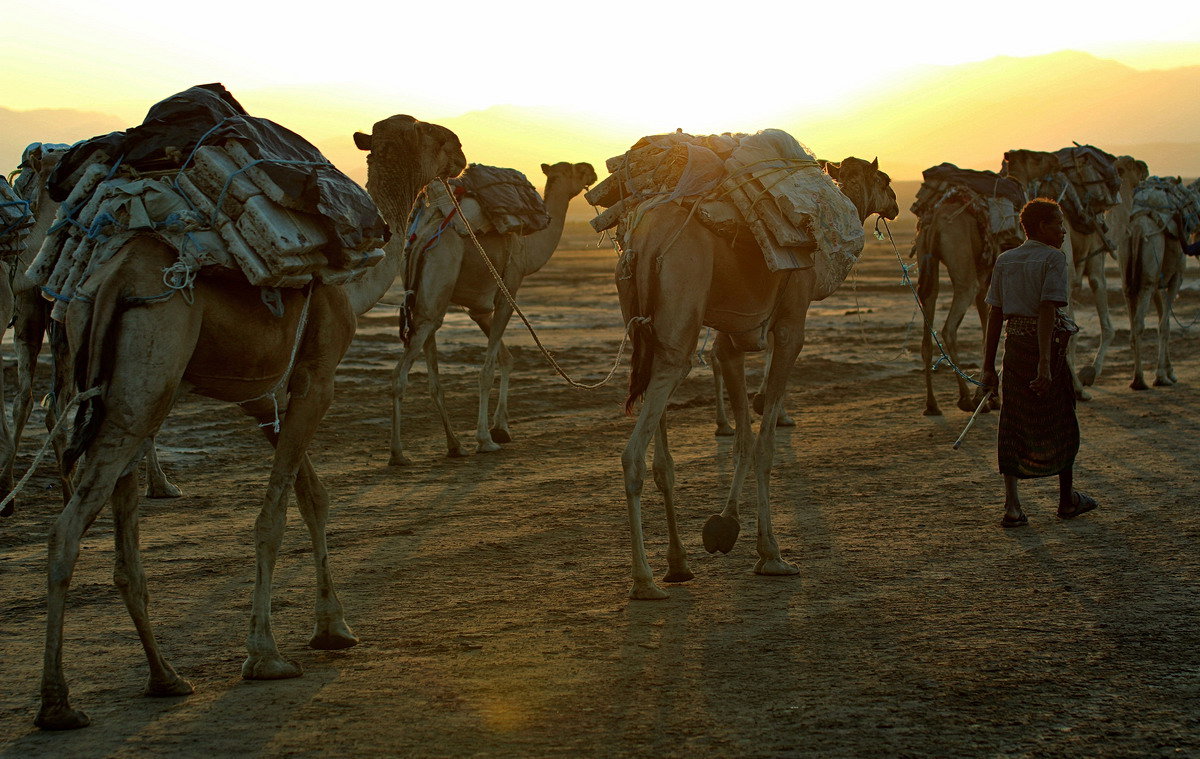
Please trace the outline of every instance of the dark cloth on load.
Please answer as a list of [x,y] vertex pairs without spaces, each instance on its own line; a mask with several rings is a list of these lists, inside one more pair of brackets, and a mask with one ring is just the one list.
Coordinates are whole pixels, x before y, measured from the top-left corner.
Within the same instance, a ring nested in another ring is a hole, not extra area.
[[1023,479],[1053,476],[1072,466],[1079,449],[1080,433],[1075,409],[1076,399],[1065,352],[1072,333],[1055,327],[1051,346],[1051,387],[1045,395],[1037,395],[1028,385],[1036,378],[1039,356],[1035,317],[1010,317],[1008,321],[1001,385],[1001,408],[998,437],[998,461],[1000,473]]
[[923,180],[927,183],[944,183],[963,186],[979,195],[987,197],[995,196],[1009,199],[1019,211],[1025,201],[1024,192],[1019,183],[1014,180],[991,171],[985,171],[962,169],[950,163],[943,163],[923,171]]
[[176,171],[199,144],[223,144],[226,139],[236,139],[255,160],[266,160],[257,166],[295,202],[293,208],[323,217],[344,249],[359,250],[369,238],[386,240],[391,235],[366,191],[329,163],[316,147],[297,134],[269,120],[251,116],[220,83],[195,86],[153,105],[140,126],[87,140],[71,147],[49,178],[48,193],[57,203],[66,200],[88,159],[99,151],[141,172]]
[[498,233],[505,234],[513,233],[525,235],[547,228],[550,223],[550,217],[539,194],[523,173],[515,169],[475,164],[470,164],[461,176],[451,181],[452,185],[460,186],[479,203],[487,219]]
[[1091,145],[1078,145],[1074,147],[1064,148],[1054,152],[1063,170],[1077,187],[1087,209],[1098,213],[1106,210],[1119,201],[1121,182],[1115,156]]

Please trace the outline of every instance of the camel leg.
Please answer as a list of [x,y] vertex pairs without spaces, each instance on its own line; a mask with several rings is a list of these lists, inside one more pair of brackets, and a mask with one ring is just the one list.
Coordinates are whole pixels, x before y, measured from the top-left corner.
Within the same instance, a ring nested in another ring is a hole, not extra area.
[[146,454],[144,459],[146,467],[147,483],[146,497],[158,499],[169,498],[177,498],[182,496],[182,491],[167,478],[158,459],[155,438],[150,438],[146,447]]
[[1182,270],[1187,261],[1185,260],[1180,262],[1181,273],[1172,279],[1164,296],[1165,298],[1166,317],[1164,322],[1165,326],[1163,333],[1168,339],[1164,342],[1163,355],[1165,363],[1165,377],[1173,384],[1178,381],[1171,360],[1169,343],[1170,329],[1170,321],[1173,316],[1174,305],[1177,300],[1177,296],[1182,284]]
[[1104,269],[1105,263],[1105,253],[1101,252],[1089,257],[1085,265],[1088,282],[1095,299],[1101,332],[1100,344],[1091,366],[1080,369],[1078,379],[1083,386],[1091,386],[1100,375],[1107,353],[1115,335],[1109,308],[1106,278]]
[[754,571],[763,575],[791,575],[799,573],[799,568],[783,559],[773,532],[769,492],[769,482],[774,453],[776,418],[781,409],[791,368],[803,345],[804,313],[792,323],[777,323],[775,353],[768,370],[765,413],[757,436],[753,458],[757,482],[758,504],[757,535],[756,547],[759,558]]
[[[511,433],[508,426],[507,405],[511,371],[513,366],[512,355],[501,339],[498,354],[498,364],[500,371],[500,381],[497,404],[492,420],[490,429],[491,441],[502,444],[512,442]],[[490,311],[486,313],[470,313],[471,317],[483,331],[484,335],[490,337],[493,321],[493,315]],[[481,367],[481,386],[483,381]]]
[[[764,409],[765,397],[765,389],[767,381],[767,368],[771,363],[774,350],[774,332],[768,334],[768,346],[764,355],[764,369],[759,386],[754,397],[753,404],[755,412],[761,415]],[[777,427],[796,427],[796,421],[787,413],[786,404],[781,409],[776,423]]]
[[720,363],[714,348],[710,355],[709,360],[711,364],[714,382],[714,391],[716,407],[716,418],[717,428],[715,432],[716,437],[729,437],[735,434],[734,428],[730,424],[725,402],[726,395]]
[[[271,629],[271,595],[274,569],[286,521],[286,509],[290,487],[297,482],[297,499],[308,501],[302,509],[312,511],[305,515],[306,523],[311,517],[317,527],[317,506],[313,501],[319,497],[306,473],[304,484],[298,484],[297,475],[303,464],[309,444],[332,399],[334,362],[330,362],[326,377],[302,365],[296,366],[291,386],[308,386],[305,393],[292,393],[277,441],[272,469],[263,505],[255,524],[256,580],[253,594],[250,632],[247,638],[248,657],[242,666],[243,679],[283,679],[301,676],[303,671],[299,663],[284,658],[279,651]],[[268,418],[264,405],[246,410],[261,419]],[[326,563],[323,534],[315,551]]]
[[57,730],[81,728],[90,724],[90,719],[81,711],[73,709],[69,703],[69,692],[62,666],[63,626],[67,593],[79,553],[81,538],[108,500],[118,478],[134,459],[142,440],[137,436],[128,434],[110,424],[105,424],[83,462],[78,486],[50,532],[48,554],[47,630],[41,691],[41,706],[34,724],[44,729]]
[[1169,346],[1171,327],[1170,320],[1176,287],[1172,287],[1170,291],[1155,289],[1153,299],[1159,317],[1158,332],[1158,344],[1155,386],[1169,386],[1175,384],[1170,365]]
[[326,528],[330,506],[330,498],[327,490],[316,473],[306,452],[302,457],[301,464],[295,484],[295,490],[300,511],[308,528],[314,551],[313,556],[316,568],[317,599],[315,605],[315,624],[313,634],[309,641],[309,647],[322,650],[334,650],[347,648],[356,645],[359,641],[345,621],[343,608],[335,592],[329,567]]
[[149,595],[139,549],[137,480],[136,467],[131,465],[128,472],[118,477],[113,492],[114,537],[116,553],[114,572],[114,582],[120,591],[146,654],[150,670],[147,694],[153,696],[178,696],[190,694],[194,689],[190,683],[178,675],[160,652],[148,616]]
[[942,415],[934,394],[932,377],[933,345],[932,334],[939,287],[939,274],[937,261],[930,258],[921,262],[918,279],[918,295],[923,311],[923,323],[921,354],[926,390],[926,407],[923,413],[927,416],[938,416]]
[[703,543],[707,551],[729,553],[735,545],[740,533],[740,521],[738,507],[742,489],[752,461],[753,429],[745,383],[744,354],[737,350],[728,334],[719,333],[714,343],[714,352],[726,386],[736,422],[734,433],[734,471],[724,508],[720,513],[711,515],[705,523],[702,534]]
[[[6,497],[12,490],[14,482],[13,473],[15,462],[16,447],[13,435],[8,421],[8,417],[3,408],[4,389],[3,382],[3,362],[0,360],[0,498]],[[6,516],[12,513],[12,504],[8,504],[3,514]],[[4,329],[0,329],[1,337]],[[4,272],[0,272],[1,278]],[[6,318],[0,315],[0,319]]]
[[[974,302],[977,294],[977,285],[975,277],[965,273],[957,277],[951,271],[951,278],[953,293],[951,303],[942,332],[943,345],[950,358],[955,364],[959,364],[960,353],[958,349],[957,332],[967,311]],[[955,372],[955,376],[959,393],[957,405],[962,411],[973,412],[976,406],[971,403],[971,393],[965,380]]]
[[664,498],[667,529],[668,529],[668,571],[662,580],[669,583],[687,582],[695,577],[689,568],[686,553],[680,540],[676,516],[674,495],[675,479],[674,462],[669,450],[666,416],[665,410],[660,416],[657,433],[655,437],[655,450],[653,462],[653,475],[656,486]]
[[[17,388],[13,401],[12,415],[13,421],[13,442],[14,456],[19,448],[24,429],[34,405],[33,384],[38,356],[42,346],[45,328],[46,309],[43,305],[44,301],[33,290],[16,293],[16,316],[13,337],[17,366]],[[7,513],[12,513],[12,504],[5,508]]]
[[417,358],[423,355],[425,346],[437,328],[437,323],[424,321],[415,326],[408,346],[404,347],[393,371],[391,380],[392,402],[392,410],[389,466],[405,466],[413,464],[411,460],[404,452],[401,439],[402,421],[402,406],[411,368]]
[[[1092,398],[1091,394],[1085,390],[1081,377],[1081,372],[1076,371],[1078,339],[1071,339],[1068,344],[1066,357],[1074,391],[1077,399],[1086,401]],[[1083,286],[1083,276],[1077,264],[1068,267],[1071,278],[1070,291],[1068,301],[1068,315],[1074,322],[1076,311],[1075,306],[1079,301]]]
[[[476,436],[478,453],[495,452],[500,449],[500,445],[494,441],[488,425],[488,409],[490,392],[494,382],[496,366],[499,354],[504,349],[502,337],[513,312],[508,300],[501,297],[496,303],[488,328],[484,330],[488,337],[488,343],[479,377],[479,399]],[[515,292],[520,282],[508,283],[510,292]],[[502,386],[500,396],[504,397],[507,388]]]
[[630,598],[641,600],[658,600],[670,597],[654,581],[644,546],[641,510],[641,498],[645,477],[645,458],[650,439],[658,428],[669,398],[688,370],[688,366],[672,366],[655,355],[651,378],[645,393],[634,429],[623,452],[622,461],[631,535],[633,561],[632,566],[633,586],[630,592]]
[[441,420],[447,441],[448,457],[454,458],[463,457],[467,455],[453,429],[445,403],[443,389],[441,384],[438,363],[436,341],[436,334],[431,334],[426,342],[425,355],[428,372],[427,376],[431,397]]
[[1152,295],[1153,284],[1138,291],[1133,297],[1128,299],[1128,303],[1130,315],[1130,343],[1133,356],[1134,376],[1130,386],[1134,390],[1144,390],[1149,389],[1144,379],[1140,346],[1145,317],[1148,311]]
[[[73,359],[65,330],[60,322],[49,320],[48,332],[53,371],[51,392],[46,407],[45,422],[47,431],[52,430],[74,393],[73,366]],[[52,445],[58,465],[60,482],[64,504],[70,501],[73,493],[71,474],[63,465],[64,453],[66,446],[65,436],[53,440]]]

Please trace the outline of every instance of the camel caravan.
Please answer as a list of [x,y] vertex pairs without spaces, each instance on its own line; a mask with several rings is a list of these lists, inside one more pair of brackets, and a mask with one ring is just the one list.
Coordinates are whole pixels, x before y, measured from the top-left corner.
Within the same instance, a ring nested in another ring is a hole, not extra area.
[[[690,369],[702,330],[714,332],[714,362],[734,411],[733,473],[722,508],[707,519],[700,538],[707,551],[729,553],[741,533],[739,506],[748,475],[754,474],[757,574],[794,575],[801,569],[784,559],[772,527],[770,476],[787,383],[804,341],[808,309],[837,290],[862,255],[868,218],[896,219],[897,197],[878,160],[823,161],[783,130],[717,135],[663,134],[644,137],[608,162],[603,182],[590,163],[547,162],[542,193],[515,169],[470,164],[454,132],[403,114],[385,118],[352,138],[367,159],[367,185],[361,189],[294,131],[249,114],[222,85],[202,85],[157,103],[140,126],[69,146],[37,143],[25,150],[17,182],[0,186],[0,318],[13,325],[19,375],[11,430],[0,413],[0,480],[5,515],[42,455],[53,449],[66,503],[49,536],[46,642],[38,726],[48,729],[84,728],[90,719],[71,705],[62,661],[67,593],[84,534],[107,503],[112,505],[116,538],[115,579],[148,658],[150,696],[178,696],[193,691],[159,650],[149,618],[149,598],[138,546],[138,467],[147,461],[150,498],[179,495],[156,462],[154,440],[177,399],[188,392],[231,403],[260,427],[275,453],[255,530],[256,568],[244,679],[298,678],[303,669],[280,653],[270,627],[273,573],[293,492],[312,541],[317,591],[311,648],[340,650],[357,644],[334,588],[325,536],[331,500],[307,453],[333,397],[335,372],[355,336],[357,318],[375,307],[398,279],[403,288],[398,357],[391,384],[390,465],[411,464],[402,441],[402,408],[411,367],[422,356],[451,457],[466,454],[449,421],[438,371],[436,334],[451,306],[463,307],[488,340],[479,373],[475,452],[488,453],[512,442],[507,406],[513,360],[503,340],[522,282],[545,266],[559,245],[571,200],[582,193],[598,210],[591,227],[616,235],[618,307],[633,349],[625,411],[637,417],[621,458],[632,548],[632,599],[667,599],[652,571],[644,543],[641,511],[648,448],[654,439],[653,479],[664,500],[668,543],[663,584],[693,579],[676,518],[675,475],[664,411]],[[927,170],[913,210],[920,220],[912,251],[920,266],[917,299],[924,309],[925,414],[939,414],[931,377],[934,343],[953,366],[961,354],[955,332],[972,303],[981,311],[995,257],[1023,240],[1016,216],[1027,198],[1053,196],[1066,208],[1076,288],[1088,277],[1104,331],[1096,358],[1076,376],[1077,393],[1099,377],[1112,334],[1104,288],[1104,256],[1119,258],[1136,354],[1149,301],[1159,309],[1158,385],[1175,382],[1168,348],[1170,308],[1182,281],[1186,247],[1200,229],[1200,186],[1151,176],[1140,161],[1077,145],[1054,153],[1010,151],[1000,174],[939,165]],[[47,336],[55,370],[45,416],[50,434],[25,479],[14,484],[15,451],[31,411],[37,358]],[[766,376],[753,405],[746,392],[745,354],[769,349]],[[948,270],[955,295],[940,337],[933,325],[940,266]],[[960,373],[958,407],[977,407]],[[501,377],[494,414],[489,406],[497,368]],[[1145,388],[1139,359],[1133,387]],[[763,416],[753,432],[751,405]]]

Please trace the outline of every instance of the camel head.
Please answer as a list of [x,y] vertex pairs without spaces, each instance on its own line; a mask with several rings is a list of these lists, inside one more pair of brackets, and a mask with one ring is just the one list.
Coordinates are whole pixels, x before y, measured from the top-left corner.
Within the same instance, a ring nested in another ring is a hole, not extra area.
[[596,182],[598,178],[591,164],[585,162],[581,163],[558,162],[552,165],[543,163],[540,168],[547,177],[546,194],[549,194],[550,187],[560,185],[567,193],[567,198],[572,198]]
[[1122,188],[1126,190],[1131,190],[1140,182],[1149,177],[1148,166],[1144,161],[1138,160],[1126,155],[1117,158],[1116,167],[1121,178]]
[[888,175],[879,170],[877,158],[870,162],[854,157],[848,157],[839,163],[824,161],[819,162],[826,173],[838,183],[842,192],[854,203],[859,213],[860,221],[865,221],[871,214],[877,214],[888,220],[894,220],[899,212],[897,200]]
[[451,130],[438,125],[419,121],[409,115],[396,115],[375,123],[370,134],[355,132],[354,137],[356,147],[367,152],[368,174],[367,188],[389,224],[395,229],[402,228],[412,203],[421,189],[433,179],[455,177],[465,169],[466,161],[459,139]]
[[1002,168],[1000,174],[1012,178],[1025,187],[1035,180],[1059,172],[1060,168],[1057,157],[1052,153],[1022,149],[1005,151]]

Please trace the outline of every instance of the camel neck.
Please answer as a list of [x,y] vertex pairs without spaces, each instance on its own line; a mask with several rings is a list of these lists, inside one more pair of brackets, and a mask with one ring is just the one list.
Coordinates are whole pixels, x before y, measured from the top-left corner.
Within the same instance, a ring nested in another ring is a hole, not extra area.
[[380,263],[368,270],[361,279],[343,286],[355,315],[363,315],[382,299],[400,272],[402,267],[408,215],[417,194],[423,185],[413,170],[395,169],[382,169],[369,158],[367,190],[375,202],[393,235],[384,247],[385,257]]
[[573,195],[567,188],[565,182],[548,179],[543,192],[544,203],[550,219],[549,225],[544,229],[526,236],[525,245],[527,261],[525,274],[530,274],[540,269],[550,259],[557,247],[564,229],[566,213]]

